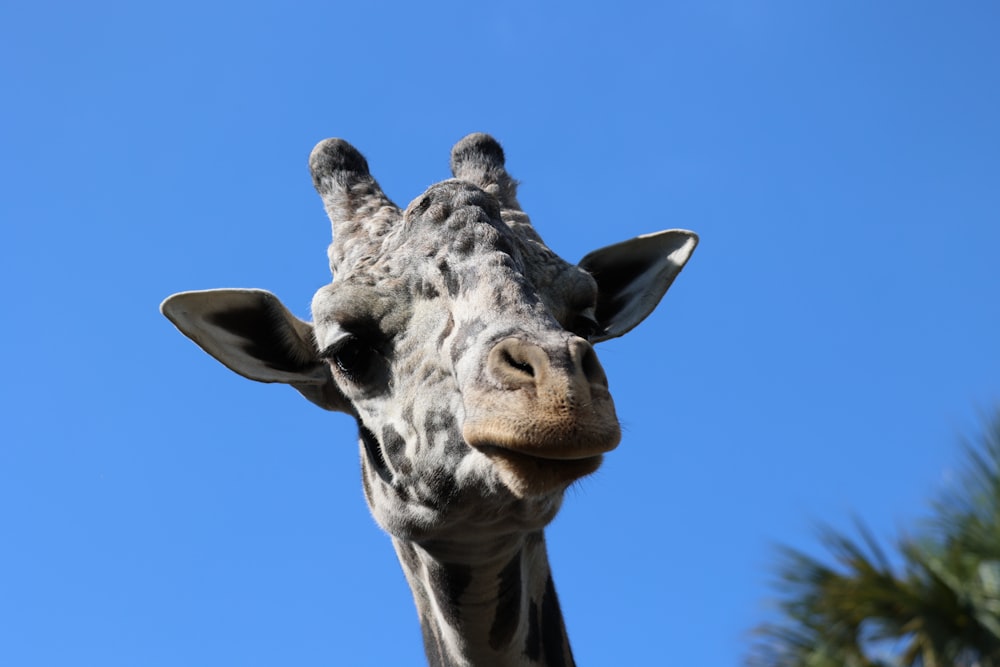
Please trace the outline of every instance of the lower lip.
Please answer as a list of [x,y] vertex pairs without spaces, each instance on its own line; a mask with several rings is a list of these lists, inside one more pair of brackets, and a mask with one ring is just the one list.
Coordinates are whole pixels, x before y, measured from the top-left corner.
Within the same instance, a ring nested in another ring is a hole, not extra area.
[[478,446],[475,448],[489,457],[501,458],[509,464],[519,468],[540,469],[548,473],[556,473],[568,479],[574,479],[595,472],[600,465],[604,456],[598,455],[580,458],[549,458],[534,456],[515,450],[494,446]]

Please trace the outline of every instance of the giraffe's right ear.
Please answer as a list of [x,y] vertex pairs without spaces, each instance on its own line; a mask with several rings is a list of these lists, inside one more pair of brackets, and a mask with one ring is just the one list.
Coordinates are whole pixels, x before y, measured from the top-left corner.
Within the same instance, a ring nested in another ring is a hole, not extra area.
[[183,333],[209,354],[233,371],[247,378],[260,382],[289,384],[314,403],[329,410],[353,413],[352,408],[334,383],[329,366],[316,353],[312,326],[291,314],[275,295],[265,291],[245,289],[214,290],[183,292],[168,297],[161,305],[161,312]]

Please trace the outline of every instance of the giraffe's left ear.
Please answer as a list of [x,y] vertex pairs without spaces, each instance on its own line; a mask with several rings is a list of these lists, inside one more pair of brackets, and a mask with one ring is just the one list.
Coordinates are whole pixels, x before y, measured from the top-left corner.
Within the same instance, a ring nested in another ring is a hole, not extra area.
[[643,321],[655,308],[693,252],[698,242],[698,235],[686,230],[667,230],[638,237],[591,252],[580,261],[579,266],[594,277],[598,285],[596,316],[601,332],[591,338],[591,342],[599,342],[623,335]]

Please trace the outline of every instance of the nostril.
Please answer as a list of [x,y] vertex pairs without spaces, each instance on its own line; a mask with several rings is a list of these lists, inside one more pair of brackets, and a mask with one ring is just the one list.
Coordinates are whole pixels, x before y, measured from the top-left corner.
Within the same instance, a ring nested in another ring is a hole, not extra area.
[[589,383],[607,387],[607,378],[602,366],[592,345],[584,339],[576,339],[570,343],[571,354],[577,362],[579,368]]
[[491,349],[487,362],[487,369],[491,377],[507,389],[519,389],[535,387],[545,379],[550,363],[547,353],[538,345],[516,338],[508,338],[501,341]]
[[506,349],[502,351],[502,359],[505,364],[533,378],[536,375],[533,367],[530,363],[516,359],[511,353],[510,351]]

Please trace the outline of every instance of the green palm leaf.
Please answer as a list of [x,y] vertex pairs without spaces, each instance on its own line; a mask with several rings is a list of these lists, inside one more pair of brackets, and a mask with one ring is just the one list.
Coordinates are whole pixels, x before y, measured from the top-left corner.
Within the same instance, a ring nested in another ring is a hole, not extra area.
[[826,528],[819,535],[831,563],[789,548],[780,549],[776,586],[780,620],[757,627],[756,639],[746,663],[752,667],[1000,667],[1000,411],[977,446],[966,445],[967,468],[955,490],[932,504],[933,514],[916,538],[897,539],[891,546],[901,564],[895,568],[863,523],[857,522],[858,540]]

